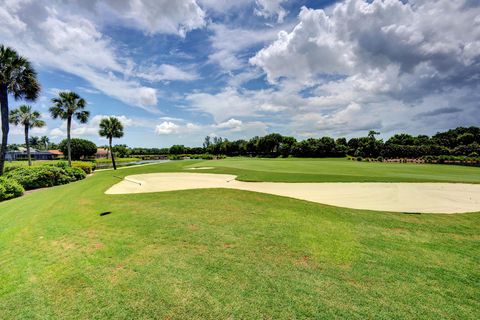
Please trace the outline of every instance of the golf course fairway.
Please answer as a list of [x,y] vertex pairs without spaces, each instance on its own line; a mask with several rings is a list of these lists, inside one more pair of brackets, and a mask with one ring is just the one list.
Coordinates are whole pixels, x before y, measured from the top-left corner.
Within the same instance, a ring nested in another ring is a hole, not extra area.
[[339,159],[312,160],[306,159],[227,159],[215,161],[180,161],[99,172],[82,181],[38,191],[0,204],[0,319],[328,319],[337,318],[360,319],[477,319],[480,307],[480,212],[446,215],[432,214],[411,214],[349,209],[256,192],[228,189],[199,189],[164,192],[109,195],[104,192],[128,176],[166,172],[193,173],[191,167],[213,167],[196,173],[235,175],[242,181],[284,182],[447,182],[480,183],[480,170],[476,168],[451,166],[361,163]]

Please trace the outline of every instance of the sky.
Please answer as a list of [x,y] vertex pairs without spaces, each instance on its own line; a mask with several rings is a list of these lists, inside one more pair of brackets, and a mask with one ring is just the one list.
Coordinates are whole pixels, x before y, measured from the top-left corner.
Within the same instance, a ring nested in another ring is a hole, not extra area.
[[[51,99],[64,90],[75,91],[87,101],[91,117],[87,124],[74,123],[72,133],[74,137],[89,139],[100,145],[107,142],[98,136],[98,124],[104,116],[117,116],[125,125],[125,136],[115,142],[138,147],[165,147],[174,144],[200,147],[206,135],[237,139],[276,132],[302,139],[327,135],[335,137],[365,136],[369,130],[379,131],[384,138],[400,132],[429,135],[458,126],[480,125],[480,0],[347,0],[343,1],[265,0],[0,0],[0,42],[15,49],[34,64],[42,89],[39,100],[30,104],[41,113],[48,126],[33,130],[33,135],[48,135],[55,143],[66,137],[66,123],[49,118]],[[12,127],[10,143],[22,143],[23,129]],[[24,103],[10,97],[12,108]]]

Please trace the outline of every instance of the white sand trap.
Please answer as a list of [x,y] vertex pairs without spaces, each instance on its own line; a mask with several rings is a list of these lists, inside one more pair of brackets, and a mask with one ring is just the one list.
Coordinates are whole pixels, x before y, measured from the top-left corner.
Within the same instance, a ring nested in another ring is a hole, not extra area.
[[186,169],[190,170],[208,170],[216,168],[214,167],[193,167],[189,168]]
[[154,173],[150,174],[136,175],[129,176],[106,191],[106,194],[122,194],[156,192],[192,189],[215,188],[226,188],[252,191],[289,197],[341,207],[385,211],[425,213],[459,213],[480,211],[480,184],[426,183],[286,183],[264,182],[243,182],[235,180],[236,176],[232,175],[196,173]]

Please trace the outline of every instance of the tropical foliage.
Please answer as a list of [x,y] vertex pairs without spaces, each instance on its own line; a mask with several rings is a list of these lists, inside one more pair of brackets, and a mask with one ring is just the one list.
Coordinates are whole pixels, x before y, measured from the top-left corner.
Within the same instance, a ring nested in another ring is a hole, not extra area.
[[37,74],[27,59],[19,55],[16,51],[11,48],[0,45],[0,105],[2,129],[2,137],[0,151],[0,176],[3,172],[8,142],[9,126],[9,117],[8,94],[12,95],[16,100],[23,99],[33,101],[37,99],[40,91],[40,86],[37,80]]
[[31,155],[29,135],[29,130],[33,128],[39,128],[45,126],[45,122],[39,119],[41,114],[37,111],[32,110],[32,107],[27,105],[22,105],[16,109],[15,109],[10,112],[9,121],[16,126],[20,125],[24,127],[25,137],[25,141],[29,166],[33,165],[32,164],[31,159]]
[[88,120],[90,114],[89,111],[85,110],[87,102],[77,94],[75,92],[63,91],[58,94],[58,97],[52,99],[53,106],[49,109],[51,114],[52,118],[56,119],[59,118],[67,121],[67,148],[66,152],[69,165],[71,166],[72,157],[71,146],[71,132],[72,120],[75,119],[82,123],[86,123]]
[[112,138],[120,138],[124,136],[123,130],[123,126],[121,122],[117,118],[113,117],[108,117],[110,118],[105,118],[101,120],[100,125],[99,135],[108,139],[109,143],[109,148],[111,156],[112,164],[115,171],[116,167],[115,159],[112,146]]
[[[58,146],[59,150],[61,150],[66,155],[69,151],[69,141],[70,143],[70,156],[72,160],[76,160],[87,159],[95,155],[97,150],[97,146],[92,142],[88,140],[78,138],[74,138],[70,140],[66,139],[62,140]],[[71,167],[71,162],[69,164]]]

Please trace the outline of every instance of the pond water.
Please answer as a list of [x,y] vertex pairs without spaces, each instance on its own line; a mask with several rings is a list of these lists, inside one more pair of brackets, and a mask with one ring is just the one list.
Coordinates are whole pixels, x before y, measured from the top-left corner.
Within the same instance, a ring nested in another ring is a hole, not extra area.
[[[128,166],[145,164],[154,163],[160,163],[169,162],[172,160],[139,160],[137,161],[116,163],[117,167],[121,167]],[[97,163],[97,169],[102,169],[114,167],[113,166],[111,162],[107,163]]]

